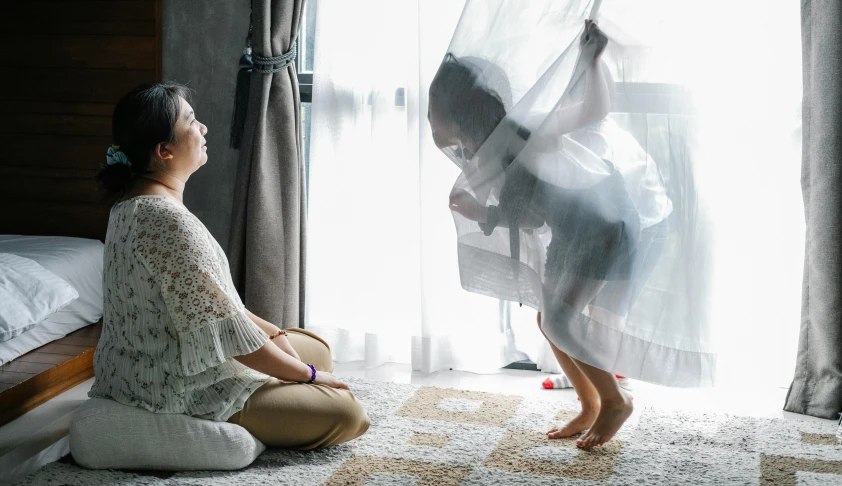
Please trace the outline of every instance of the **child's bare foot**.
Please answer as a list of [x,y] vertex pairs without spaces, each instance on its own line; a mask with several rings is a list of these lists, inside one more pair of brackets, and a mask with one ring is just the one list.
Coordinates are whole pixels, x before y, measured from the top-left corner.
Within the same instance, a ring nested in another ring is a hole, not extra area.
[[592,426],[584,436],[577,440],[577,446],[584,448],[589,448],[601,445],[611,440],[630,416],[633,411],[633,403],[630,397],[621,391],[621,398],[616,401],[610,402],[602,400],[600,411]]
[[558,439],[571,437],[590,428],[593,425],[599,414],[600,408],[598,403],[595,405],[586,406],[584,403],[582,410],[578,415],[562,426],[557,426],[547,432],[548,439]]

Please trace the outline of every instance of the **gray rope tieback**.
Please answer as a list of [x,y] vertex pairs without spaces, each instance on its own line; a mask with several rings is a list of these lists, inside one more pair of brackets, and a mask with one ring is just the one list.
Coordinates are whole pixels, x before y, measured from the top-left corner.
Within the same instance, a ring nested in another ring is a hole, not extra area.
[[[284,71],[296,60],[296,49],[297,41],[293,41],[288,51],[278,56],[264,57],[253,54],[252,46],[253,24],[252,14],[250,14],[249,28],[242,57],[240,58],[235,91],[235,96],[230,133],[230,146],[235,149],[239,149],[243,139],[249,101],[249,93],[252,73],[269,74]],[[253,13],[253,3],[251,9]]]
[[[296,60],[296,49],[297,41],[294,41],[287,52],[281,55],[272,57],[262,57],[252,53],[252,61],[254,65],[253,72],[264,73],[264,74],[280,72],[284,70]],[[273,66],[275,67],[265,68],[262,66]]]

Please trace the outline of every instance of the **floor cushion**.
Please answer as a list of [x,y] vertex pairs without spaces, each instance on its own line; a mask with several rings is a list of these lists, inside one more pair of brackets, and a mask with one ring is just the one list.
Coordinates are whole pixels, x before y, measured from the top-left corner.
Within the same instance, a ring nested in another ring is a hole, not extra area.
[[165,414],[155,413],[136,407],[124,405],[108,399],[92,398],[80,406],[71,421],[70,430],[70,447],[73,458],[79,465],[93,469],[212,470],[234,470],[248,466],[265,450],[266,446],[239,425],[202,419],[180,414]]

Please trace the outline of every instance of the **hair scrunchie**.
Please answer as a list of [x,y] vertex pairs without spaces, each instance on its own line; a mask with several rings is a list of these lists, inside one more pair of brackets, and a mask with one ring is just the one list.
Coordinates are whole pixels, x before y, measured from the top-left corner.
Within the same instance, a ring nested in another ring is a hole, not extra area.
[[123,164],[127,166],[131,166],[132,165],[125,153],[119,150],[120,149],[119,145],[113,145],[107,149],[107,165]]

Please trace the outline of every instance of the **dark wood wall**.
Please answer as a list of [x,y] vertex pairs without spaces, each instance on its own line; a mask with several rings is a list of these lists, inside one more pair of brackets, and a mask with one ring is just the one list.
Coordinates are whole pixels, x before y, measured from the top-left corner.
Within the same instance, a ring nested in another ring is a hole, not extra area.
[[111,114],[118,99],[136,84],[161,80],[161,0],[3,0],[0,4],[0,167],[0,234],[44,234],[104,238],[108,209],[98,203],[93,178],[105,159],[105,153],[111,142]]

